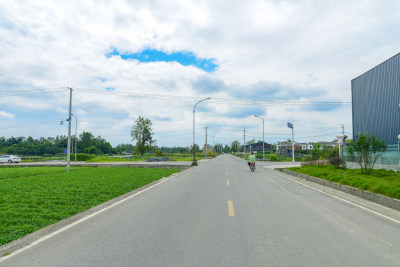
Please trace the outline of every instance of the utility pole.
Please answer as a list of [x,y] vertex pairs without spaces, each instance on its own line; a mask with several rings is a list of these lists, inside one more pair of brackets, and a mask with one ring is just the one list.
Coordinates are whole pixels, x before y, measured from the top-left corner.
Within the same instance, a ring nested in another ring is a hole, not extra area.
[[347,136],[345,136],[344,131],[344,126],[342,123],[342,136],[336,136],[338,137],[342,140],[339,141],[339,156],[342,160],[344,157],[343,158],[343,153],[345,146],[345,144]]
[[245,127],[243,131],[244,135],[244,159],[246,156],[246,145],[245,140],[246,132]]
[[208,149],[207,140],[207,131],[208,127],[206,125],[205,130],[206,130],[205,141],[205,155],[206,153],[205,158],[207,158]]
[[265,156],[264,158],[265,150],[264,152],[265,148],[264,135],[264,119],[262,117],[255,115],[254,116],[261,119],[263,123],[263,161],[265,161]]
[[[215,148],[215,135],[219,132],[221,131],[218,131],[214,133],[213,136],[213,155],[214,157],[214,153],[216,149]],[[217,150],[216,152],[218,152]]]
[[67,172],[71,171],[70,170],[70,160],[71,150],[70,152],[71,144],[71,117],[72,99],[72,88],[68,87],[67,87],[70,91],[69,111],[68,124],[68,136],[67,153]]
[[292,130],[292,161],[295,162],[295,154],[294,139],[294,127],[292,123],[287,122],[288,129],[289,128],[293,129]]

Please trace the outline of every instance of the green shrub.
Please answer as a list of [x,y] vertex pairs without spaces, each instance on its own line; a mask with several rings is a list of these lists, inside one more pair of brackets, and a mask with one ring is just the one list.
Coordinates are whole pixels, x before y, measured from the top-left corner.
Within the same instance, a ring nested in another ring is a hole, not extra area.
[[[95,155],[86,154],[82,153],[78,153],[77,156],[77,161],[85,161],[95,158]],[[71,154],[70,157],[71,160],[75,160],[75,154]]]
[[333,157],[332,159],[331,157],[328,161],[329,164],[334,166],[335,168],[344,167],[346,166],[344,161],[339,157]]
[[163,151],[159,150],[156,150],[156,156],[163,156]]
[[98,151],[97,147],[93,146],[86,148],[85,151],[86,153],[91,154],[96,154]]
[[271,161],[277,161],[278,159],[277,155],[275,154],[270,154],[269,156]]

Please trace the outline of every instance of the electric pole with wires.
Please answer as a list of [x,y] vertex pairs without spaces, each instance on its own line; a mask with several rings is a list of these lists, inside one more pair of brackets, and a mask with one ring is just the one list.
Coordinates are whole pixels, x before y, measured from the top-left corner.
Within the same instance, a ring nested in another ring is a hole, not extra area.
[[70,91],[69,109],[68,124],[68,135],[67,152],[67,172],[71,171],[70,170],[70,160],[71,150],[70,152],[71,144],[71,117],[72,99],[72,88],[68,87],[67,87]]

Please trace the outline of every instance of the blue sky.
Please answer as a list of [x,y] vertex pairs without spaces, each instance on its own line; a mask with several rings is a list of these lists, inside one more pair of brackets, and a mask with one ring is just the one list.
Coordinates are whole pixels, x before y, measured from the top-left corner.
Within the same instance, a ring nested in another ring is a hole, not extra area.
[[165,52],[153,49],[146,49],[142,51],[135,53],[120,53],[115,47],[110,53],[106,53],[106,57],[119,56],[125,60],[137,60],[142,63],[157,62],[176,62],[184,66],[193,66],[197,68],[201,69],[207,72],[214,72],[217,68],[219,66],[214,63],[215,59],[205,59],[196,57],[193,52],[181,51],[170,53]]
[[[115,145],[131,142],[130,131],[137,117],[141,116],[152,120],[158,146],[190,146],[192,141],[193,105],[208,96],[211,100],[200,103],[196,112],[196,141],[205,143],[204,128],[210,126],[210,134],[220,131],[214,138],[225,144],[243,138],[243,128],[249,129],[248,139],[262,139],[262,123],[253,114],[264,116],[266,141],[272,143],[289,139],[291,134],[286,125],[287,121],[293,122],[300,141],[331,141],[345,127],[346,134],[351,135],[351,80],[398,53],[400,45],[400,30],[400,1],[388,0],[378,1],[366,0],[321,2],[317,0],[281,1],[270,0],[228,1],[122,1],[83,1],[72,0],[58,3],[37,1],[5,1],[0,8],[0,136],[32,136],[36,138],[67,134],[66,124],[60,125],[59,120],[67,117],[69,100],[68,86],[73,88],[72,112],[78,117],[78,133],[89,130],[95,136],[101,136]],[[335,102],[331,106],[311,103]]]

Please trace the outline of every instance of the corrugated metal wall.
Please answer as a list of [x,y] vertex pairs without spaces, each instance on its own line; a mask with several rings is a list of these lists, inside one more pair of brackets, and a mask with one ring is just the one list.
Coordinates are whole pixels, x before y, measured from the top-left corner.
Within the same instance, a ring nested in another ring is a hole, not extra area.
[[365,134],[367,132],[381,139],[383,139],[389,144],[397,143],[397,137],[400,133],[400,110],[399,106],[400,102],[400,53],[351,81],[352,90],[352,105],[353,127],[353,139],[356,140],[359,133]]

